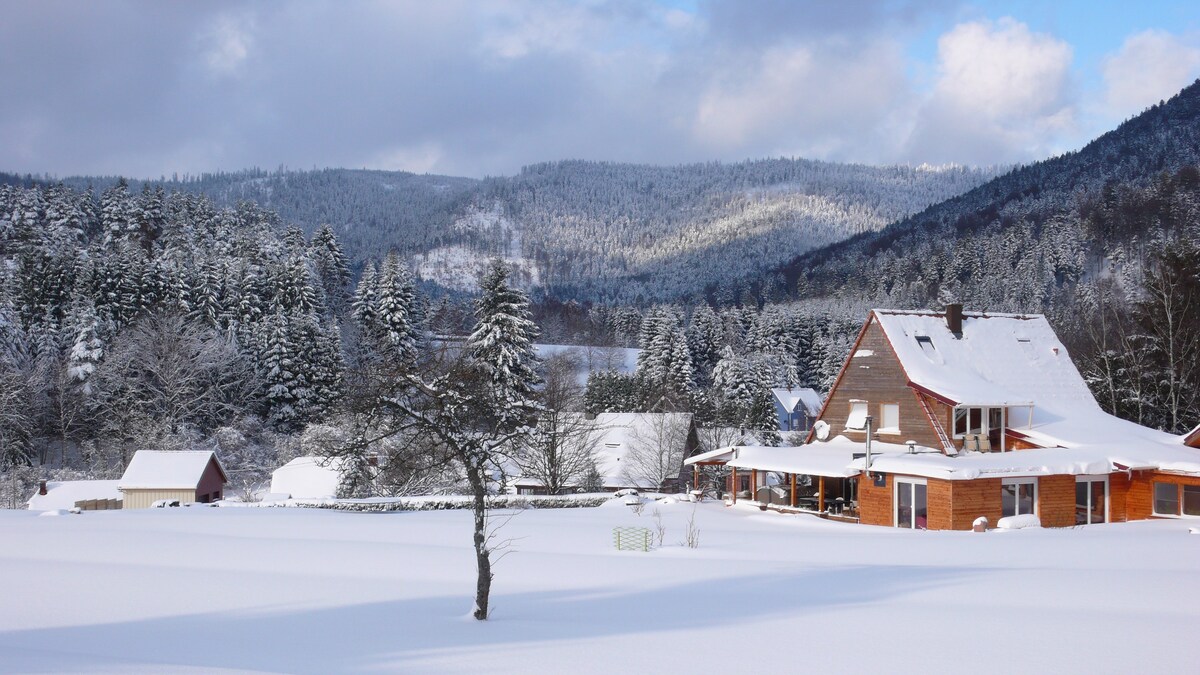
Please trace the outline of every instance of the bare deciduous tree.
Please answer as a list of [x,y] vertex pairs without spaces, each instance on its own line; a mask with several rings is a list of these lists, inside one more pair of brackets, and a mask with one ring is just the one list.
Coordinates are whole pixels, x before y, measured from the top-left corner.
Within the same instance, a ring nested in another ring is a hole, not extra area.
[[253,367],[231,340],[205,327],[176,316],[149,316],[117,336],[104,362],[96,371],[95,378],[98,391],[98,416],[102,421],[105,435],[123,445],[136,440],[163,443],[168,436],[188,435],[193,430],[208,431],[241,414],[253,405],[258,386]]
[[647,487],[658,488],[668,481],[679,476],[687,448],[691,416],[683,413],[644,413],[636,416],[629,437],[629,447],[623,462],[622,475],[630,484]]

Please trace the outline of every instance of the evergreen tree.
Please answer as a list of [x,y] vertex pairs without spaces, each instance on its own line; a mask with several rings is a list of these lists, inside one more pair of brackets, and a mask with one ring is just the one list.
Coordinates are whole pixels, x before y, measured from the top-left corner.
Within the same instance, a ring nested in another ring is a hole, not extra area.
[[411,276],[396,254],[392,253],[386,258],[379,277],[377,291],[374,303],[374,334],[381,343],[381,350],[400,364],[411,364],[416,361],[418,334],[416,321],[417,293]]
[[495,407],[499,427],[503,429],[529,423],[530,412],[537,409],[535,401],[535,387],[541,381],[536,371],[537,358],[532,345],[538,329],[530,318],[529,301],[523,292],[510,286],[508,282],[510,271],[502,260],[494,260],[480,284],[481,294],[476,303],[477,324],[466,342],[466,349],[474,366],[481,372],[487,385],[486,396]]

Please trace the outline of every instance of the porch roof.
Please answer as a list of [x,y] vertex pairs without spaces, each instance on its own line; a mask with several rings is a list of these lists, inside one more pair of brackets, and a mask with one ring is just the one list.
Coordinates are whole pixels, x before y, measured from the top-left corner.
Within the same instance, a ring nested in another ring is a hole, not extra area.
[[807,445],[796,447],[743,446],[734,448],[734,456],[726,462],[731,467],[796,474],[835,477],[848,477],[856,475],[860,471],[852,467],[852,454],[848,448]]
[[727,462],[733,458],[735,450],[738,446],[730,446],[704,452],[685,459],[685,465],[708,464],[722,464]]

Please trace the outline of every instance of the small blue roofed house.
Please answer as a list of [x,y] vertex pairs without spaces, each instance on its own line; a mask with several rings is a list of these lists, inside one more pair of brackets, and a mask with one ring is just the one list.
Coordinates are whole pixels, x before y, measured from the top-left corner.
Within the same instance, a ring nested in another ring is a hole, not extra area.
[[822,404],[821,396],[812,388],[777,388],[772,390],[780,430],[785,432],[794,431],[808,431],[819,415]]

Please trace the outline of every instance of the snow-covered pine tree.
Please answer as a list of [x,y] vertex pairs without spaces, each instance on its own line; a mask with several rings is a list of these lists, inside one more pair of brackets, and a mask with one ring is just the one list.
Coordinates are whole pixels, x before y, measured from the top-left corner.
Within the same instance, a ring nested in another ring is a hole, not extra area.
[[264,387],[264,397],[267,408],[267,418],[271,425],[280,431],[294,431],[302,426],[301,414],[297,406],[305,395],[303,381],[299,373],[296,358],[296,347],[292,342],[291,327],[287,316],[281,311],[277,311],[259,324],[261,357],[258,362]]
[[415,362],[417,353],[418,331],[414,316],[417,303],[417,296],[414,282],[406,267],[395,253],[390,253],[385,260],[379,276],[375,306],[375,318],[376,334],[381,343],[380,348],[389,359],[395,359],[398,365],[410,365]]
[[349,263],[331,227],[326,223],[320,227],[314,235],[309,245],[309,255],[314,263],[328,302],[336,315],[345,309],[346,298],[346,287],[350,279]]
[[370,335],[377,332],[378,302],[379,283],[376,265],[372,262],[368,262],[365,266],[361,277],[356,287],[352,308],[352,317],[364,334]]
[[474,366],[482,372],[488,384],[487,395],[495,406],[500,428],[506,429],[532,424],[531,413],[536,410],[535,389],[540,380],[536,370],[537,358],[532,344],[539,331],[530,317],[529,301],[524,293],[508,284],[510,271],[503,261],[495,260],[480,283],[481,294],[476,303],[476,326],[466,342],[466,349]]
[[92,395],[91,378],[104,355],[104,347],[100,336],[99,319],[93,306],[88,304],[80,307],[74,314],[72,321],[75,332],[75,338],[68,354],[67,365],[68,376],[78,386],[85,397]]

